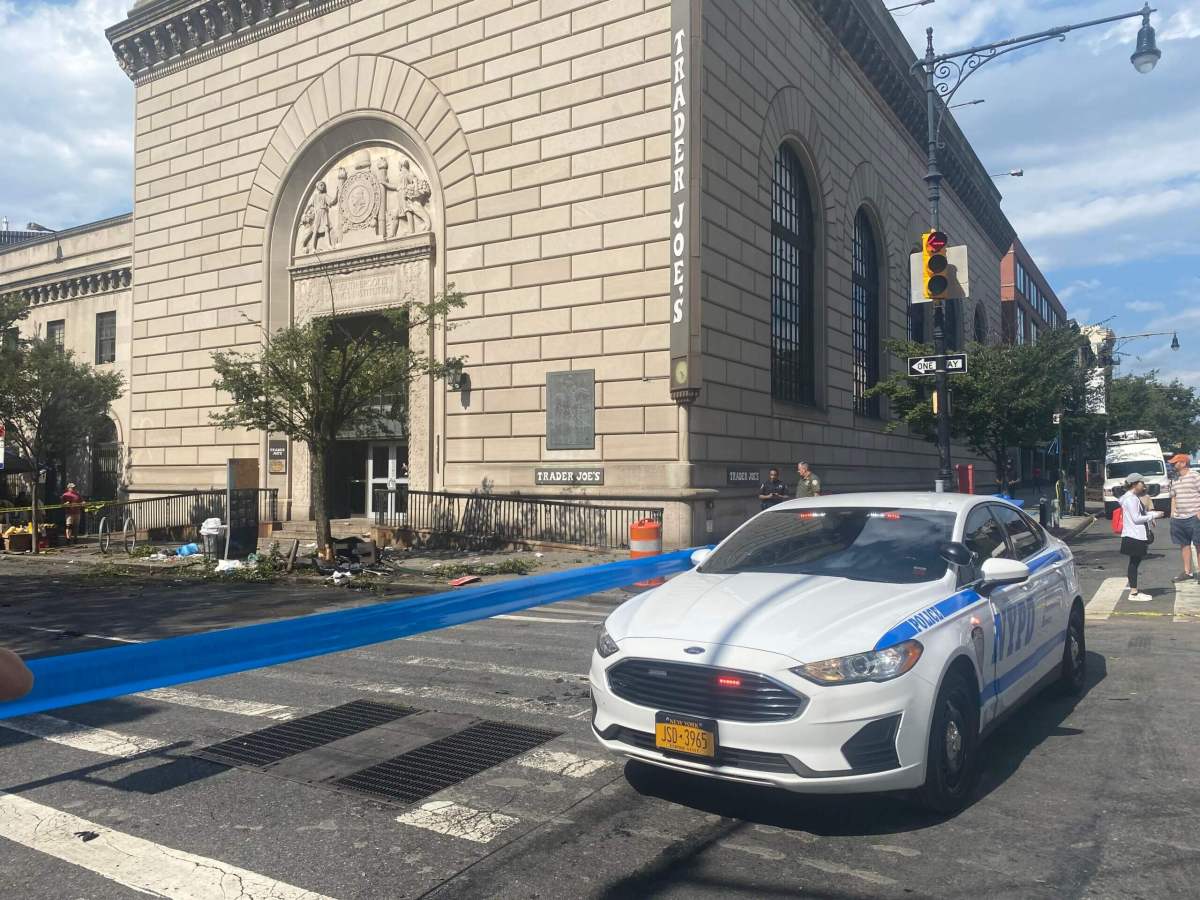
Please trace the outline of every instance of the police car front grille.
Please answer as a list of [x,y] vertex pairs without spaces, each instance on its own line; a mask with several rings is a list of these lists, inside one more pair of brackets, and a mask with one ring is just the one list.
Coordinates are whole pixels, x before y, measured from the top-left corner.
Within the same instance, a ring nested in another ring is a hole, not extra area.
[[[705,666],[627,658],[608,671],[609,686],[615,695],[631,703],[656,710],[727,721],[750,722],[773,722],[795,718],[802,710],[807,698],[761,675]],[[725,675],[731,682],[723,685],[717,679]]]
[[[671,758],[686,759],[690,761],[764,772],[784,774],[796,774],[783,755],[729,747],[719,746],[714,759],[710,760],[699,757],[665,754]],[[613,739],[646,750],[657,751],[654,734],[621,727]]]

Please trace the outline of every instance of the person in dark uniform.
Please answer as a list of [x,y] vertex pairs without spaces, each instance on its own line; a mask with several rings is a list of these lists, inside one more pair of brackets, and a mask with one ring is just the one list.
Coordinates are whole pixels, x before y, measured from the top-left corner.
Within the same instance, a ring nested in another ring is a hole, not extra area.
[[789,494],[788,487],[780,480],[778,468],[769,469],[767,480],[760,483],[759,496],[761,503],[761,509],[765,510],[787,499]]

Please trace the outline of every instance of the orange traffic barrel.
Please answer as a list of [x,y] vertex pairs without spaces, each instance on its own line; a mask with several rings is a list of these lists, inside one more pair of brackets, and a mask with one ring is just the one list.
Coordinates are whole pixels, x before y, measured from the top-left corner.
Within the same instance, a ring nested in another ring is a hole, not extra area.
[[[654,519],[644,518],[631,523],[629,533],[630,555],[632,559],[662,554],[662,526],[660,522]],[[639,582],[635,586],[641,588],[649,588],[665,583],[666,578],[658,577]]]

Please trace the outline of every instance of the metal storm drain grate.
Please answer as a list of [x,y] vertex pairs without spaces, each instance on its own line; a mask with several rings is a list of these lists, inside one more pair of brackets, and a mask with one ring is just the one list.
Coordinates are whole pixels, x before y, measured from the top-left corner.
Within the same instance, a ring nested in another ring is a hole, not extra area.
[[194,755],[227,765],[261,767],[415,713],[420,710],[363,700],[359,700],[234,738],[197,751]]
[[484,720],[460,731],[338,780],[334,785],[389,800],[413,803],[560,736],[560,732]]

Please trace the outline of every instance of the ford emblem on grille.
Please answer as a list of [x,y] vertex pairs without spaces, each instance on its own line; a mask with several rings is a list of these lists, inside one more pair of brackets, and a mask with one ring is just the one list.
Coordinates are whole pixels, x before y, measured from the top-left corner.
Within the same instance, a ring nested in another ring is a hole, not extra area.
[[696,646],[692,646],[684,649],[684,652],[691,655],[697,655],[702,654],[705,652],[704,648]]

